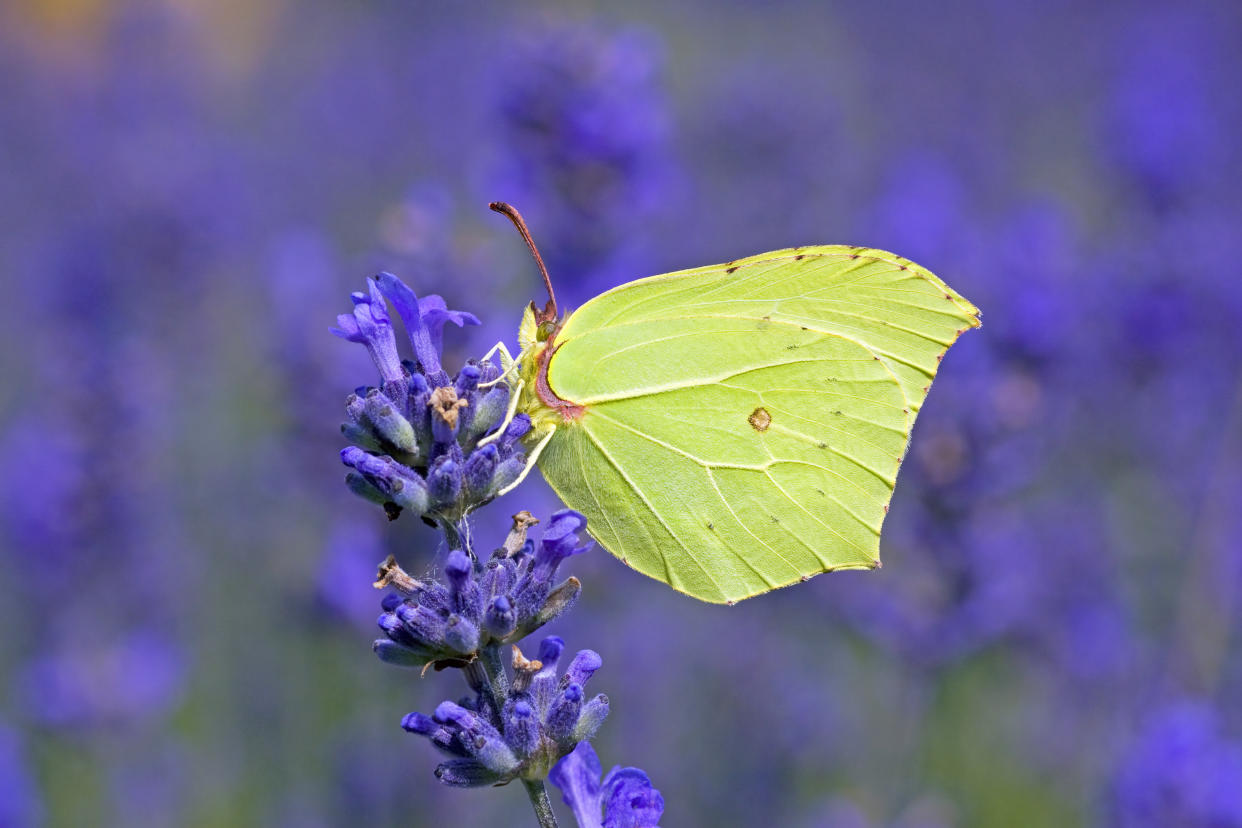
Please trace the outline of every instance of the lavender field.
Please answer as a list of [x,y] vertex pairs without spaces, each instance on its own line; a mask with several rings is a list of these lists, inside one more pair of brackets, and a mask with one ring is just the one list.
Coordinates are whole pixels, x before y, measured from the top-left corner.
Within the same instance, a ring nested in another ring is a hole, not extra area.
[[[439,358],[473,413],[484,397],[457,372],[502,339],[515,352],[520,313],[544,288],[522,240],[486,204],[501,199],[522,210],[567,309],[628,280],[799,245],[852,244],[891,250],[932,270],[982,309],[984,324],[951,349],[919,419],[885,525],[881,571],[833,573],[729,607],[699,603],[631,570],[602,550],[547,544],[553,567],[582,581],[576,604],[521,647],[533,659],[543,635],[563,639],[561,670],[607,696],[608,716],[592,742],[602,764],[641,767],[664,798],[662,825],[857,828],[1039,826],[1242,828],[1242,63],[1242,7],[1230,2],[875,2],[447,4],[401,0],[8,0],[0,5],[0,541],[0,826],[535,826],[520,783],[464,791],[436,781],[438,757],[402,718],[467,693],[458,670],[396,670],[371,651],[395,610],[371,584],[389,553],[413,576],[458,577],[443,538],[410,513],[395,521],[347,487],[342,432],[351,391],[377,382],[374,338],[332,336],[341,313],[368,322],[367,278],[383,271],[481,324],[446,324]],[[474,516],[478,548],[497,548],[523,508],[550,530],[559,501],[537,474]],[[436,307],[428,325],[470,321]],[[561,826],[576,821],[552,790]],[[499,440],[498,464],[519,453]]]

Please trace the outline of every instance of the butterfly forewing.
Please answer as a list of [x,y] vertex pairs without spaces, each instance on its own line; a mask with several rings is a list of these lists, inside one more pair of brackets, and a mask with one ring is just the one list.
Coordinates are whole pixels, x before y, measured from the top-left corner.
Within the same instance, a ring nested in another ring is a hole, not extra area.
[[718,602],[741,600],[831,569],[869,567],[878,563],[880,529],[913,421],[944,351],[962,330],[978,324],[975,308],[930,274],[891,254],[840,247],[821,247],[771,253],[724,265],[640,280],[602,294],[572,315],[558,335],[548,370],[549,386],[561,397],[585,405],[585,415],[559,429],[539,461],[542,473],[568,505],[587,515],[592,534],[610,551],[635,568],[699,599]]

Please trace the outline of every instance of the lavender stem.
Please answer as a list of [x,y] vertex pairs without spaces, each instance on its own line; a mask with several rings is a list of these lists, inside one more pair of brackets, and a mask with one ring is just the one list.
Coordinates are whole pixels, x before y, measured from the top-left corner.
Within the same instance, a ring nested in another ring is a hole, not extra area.
[[552,809],[545,785],[542,780],[523,780],[523,784],[530,799],[539,822],[540,828],[557,828],[558,823]]

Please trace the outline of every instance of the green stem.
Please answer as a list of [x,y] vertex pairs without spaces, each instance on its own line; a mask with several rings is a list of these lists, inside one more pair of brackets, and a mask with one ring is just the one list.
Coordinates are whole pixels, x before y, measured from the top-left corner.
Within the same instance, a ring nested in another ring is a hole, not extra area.
[[557,828],[558,823],[552,809],[550,800],[544,782],[540,780],[523,780],[523,784],[529,797],[539,822],[540,828]]

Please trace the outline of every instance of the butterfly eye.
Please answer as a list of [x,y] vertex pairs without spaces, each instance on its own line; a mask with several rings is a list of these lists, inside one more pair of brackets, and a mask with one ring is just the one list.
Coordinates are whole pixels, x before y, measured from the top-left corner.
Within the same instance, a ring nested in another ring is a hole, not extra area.
[[548,340],[557,329],[557,324],[553,321],[545,321],[538,326],[536,334],[537,341],[544,342]]

